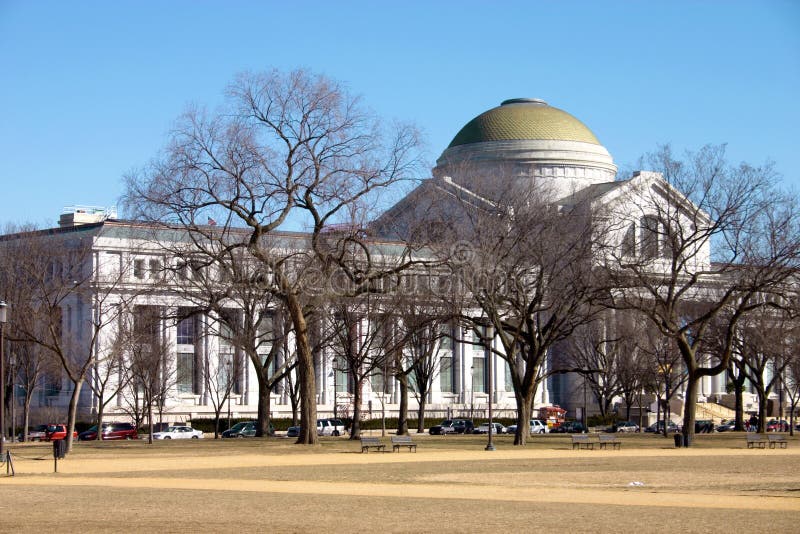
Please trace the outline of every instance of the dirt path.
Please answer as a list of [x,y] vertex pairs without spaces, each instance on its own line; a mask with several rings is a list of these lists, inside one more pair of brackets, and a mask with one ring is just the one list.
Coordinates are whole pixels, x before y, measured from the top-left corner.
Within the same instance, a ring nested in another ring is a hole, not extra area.
[[[591,476],[561,476],[557,473],[543,473],[541,480],[515,483],[511,477],[501,484],[453,472],[441,477],[418,477],[415,483],[395,484],[380,482],[336,482],[313,480],[273,480],[269,478],[269,467],[338,465],[354,467],[387,464],[407,464],[410,468],[423,462],[453,462],[486,461],[487,453],[482,451],[439,450],[396,454],[389,453],[283,454],[247,454],[227,456],[103,458],[72,458],[59,462],[59,474],[52,474],[53,462],[20,459],[16,462],[19,476],[0,480],[0,486],[34,486],[132,488],[241,492],[462,500],[505,501],[533,503],[581,503],[591,505],[614,505],[800,512],[800,498],[783,495],[751,495],[735,492],[722,494],[718,491],[676,491],[642,486],[620,487],[619,481],[597,483],[595,487],[570,487],[570,480],[592,480]],[[760,455],[784,458],[787,466],[798,465],[800,449],[778,450],[717,449],[631,450],[626,451],[508,450],[491,452],[491,461],[589,458],[593,460],[625,463],[625,459],[657,457],[724,459],[722,463],[746,461]],[[267,479],[209,478],[203,476],[205,470],[248,468],[265,470]],[[136,472],[177,471],[185,472],[185,477],[139,477]]]

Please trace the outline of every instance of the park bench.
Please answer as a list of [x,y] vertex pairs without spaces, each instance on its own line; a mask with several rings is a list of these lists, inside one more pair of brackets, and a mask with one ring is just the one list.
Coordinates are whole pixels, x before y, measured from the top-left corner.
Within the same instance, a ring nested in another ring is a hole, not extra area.
[[620,449],[621,443],[616,437],[609,434],[599,434],[599,445],[601,449],[605,448],[609,445],[611,445],[612,449]]
[[572,443],[572,449],[594,449],[595,442],[591,440],[589,435],[585,434],[578,434],[576,435],[571,435]]
[[385,445],[380,442],[379,438],[375,437],[360,437],[361,447],[361,453],[369,452],[370,447],[385,453]]
[[785,435],[779,434],[768,434],[769,448],[776,448],[777,445],[781,448],[786,448],[788,443],[786,439]]
[[763,435],[755,433],[748,433],[746,437],[747,441],[747,448],[765,448],[768,440]]
[[405,435],[399,435],[397,436],[392,436],[391,440],[393,447],[393,453],[396,449],[397,452],[402,447],[408,447],[409,452],[413,449],[414,452],[416,452],[417,446],[412,440],[411,436]]

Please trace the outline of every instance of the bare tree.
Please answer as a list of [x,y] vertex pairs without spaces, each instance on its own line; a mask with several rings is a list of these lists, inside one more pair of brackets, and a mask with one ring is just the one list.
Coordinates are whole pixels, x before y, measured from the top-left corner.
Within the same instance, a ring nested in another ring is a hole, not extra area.
[[[213,252],[246,249],[262,270],[264,279],[291,319],[297,350],[297,369],[301,391],[301,432],[297,443],[313,444],[317,442],[314,361],[308,330],[310,317],[320,308],[319,291],[311,291],[310,280],[329,280],[334,270],[352,279],[354,292],[365,291],[371,279],[380,276],[369,263],[370,255],[359,258],[359,268],[341,264],[351,257],[341,256],[324,231],[334,223],[351,220],[353,207],[373,206],[378,194],[416,169],[417,134],[409,127],[384,128],[335,81],[304,71],[243,74],[230,86],[225,108],[214,114],[198,109],[189,110],[178,122],[164,156],[139,173],[128,176],[126,201],[134,216],[187,230],[192,247]],[[290,222],[308,224],[308,235],[292,240],[276,232]],[[351,244],[363,243],[363,236],[355,231],[344,237]],[[400,253],[395,266],[400,267],[408,260]]]
[[593,245],[592,214],[589,203],[577,200],[572,205],[559,208],[551,193],[539,184],[524,188],[512,187],[497,192],[497,198],[463,205],[458,231],[466,240],[440,250],[446,257],[463,302],[452,307],[462,309],[461,321],[470,327],[476,344],[488,347],[508,363],[514,389],[518,422],[514,445],[524,445],[529,437],[529,424],[536,392],[541,380],[553,373],[566,373],[569,369],[549,367],[548,360],[559,345],[569,338],[577,327],[593,321],[601,311],[597,305],[606,295],[592,263]]
[[384,310],[376,297],[366,294],[360,297],[342,299],[328,307],[330,315],[326,323],[330,330],[325,337],[329,340],[329,347],[337,363],[334,368],[344,372],[352,386],[353,419],[350,429],[350,439],[359,439],[362,413],[363,391],[366,380],[379,385],[374,390],[380,394],[384,393],[386,380],[388,336],[394,319]]
[[398,435],[408,434],[408,393],[412,392],[417,402],[417,433],[424,432],[426,406],[434,380],[438,377],[441,370],[442,361],[440,353],[441,349],[452,350],[453,339],[451,334],[452,322],[451,318],[434,304],[420,300],[412,301],[403,299],[393,307],[398,321],[395,332],[395,348],[392,352],[392,370],[400,388],[400,403],[397,432]]
[[620,376],[620,370],[624,340],[618,337],[611,338],[605,327],[605,323],[599,322],[583,325],[577,328],[566,344],[565,357],[571,366],[580,369],[597,403],[600,414],[604,419],[608,414],[615,397],[621,393]]
[[638,338],[638,346],[645,356],[645,383],[650,383],[656,396],[659,414],[663,414],[664,426],[662,432],[666,438],[669,433],[669,424],[671,417],[671,401],[684,387],[688,377],[680,353],[672,339],[664,336],[660,332],[645,328],[644,325],[639,324],[641,334]]
[[797,346],[800,330],[796,322],[785,314],[770,308],[763,308],[752,312],[741,322],[740,333],[735,340],[736,350],[740,355],[741,369],[756,391],[759,403],[758,420],[758,432],[766,432],[767,400],[772,391],[780,385],[786,367],[790,364]]
[[[727,369],[740,319],[750,311],[776,302],[763,297],[767,292],[781,293],[798,256],[797,210],[793,199],[775,190],[772,167],[732,166],[724,160],[724,147],[706,147],[682,160],[675,157],[668,146],[646,158],[647,167],[661,172],[660,176],[644,173],[631,180],[617,207],[617,217],[609,217],[609,226],[598,229],[604,237],[608,274],[620,290],[611,293],[614,307],[639,311],[665,336],[673,340],[681,356],[688,375],[684,409],[684,444],[690,446],[693,439],[698,386],[703,377],[715,375]],[[722,317],[726,318],[720,351],[711,356],[705,352],[713,326]]]
[[152,444],[154,429],[155,411],[158,411],[158,420],[162,421],[163,409],[167,396],[175,381],[175,368],[171,363],[172,348],[166,340],[164,329],[166,318],[163,310],[160,306],[139,305],[134,307],[120,319],[118,342],[124,357],[122,368],[126,374],[126,379],[128,395],[126,400],[135,421],[140,425],[146,416],[148,427],[148,442]]
[[34,343],[28,342],[17,342],[10,350],[16,361],[15,370],[11,375],[16,377],[19,382],[19,386],[24,390],[23,403],[23,424],[22,437],[23,441],[27,441],[32,399],[39,386],[40,382],[47,370],[48,365],[52,366],[53,362],[44,356],[43,349]]
[[787,365],[786,370],[787,372],[784,378],[784,383],[785,389],[790,405],[790,434],[794,435],[797,418],[796,417],[798,405],[800,402],[800,357],[794,352]]
[[72,385],[67,421],[67,449],[71,450],[80,393],[87,377],[91,375],[97,362],[110,350],[107,333],[125,306],[125,299],[131,295],[118,290],[128,273],[124,265],[117,265],[113,270],[95,262],[92,254],[95,227],[83,231],[79,229],[69,232],[48,231],[30,232],[8,236],[3,244],[10,260],[14,282],[27,290],[25,305],[28,315],[24,322],[14,322],[15,341],[38,344],[56,360]]

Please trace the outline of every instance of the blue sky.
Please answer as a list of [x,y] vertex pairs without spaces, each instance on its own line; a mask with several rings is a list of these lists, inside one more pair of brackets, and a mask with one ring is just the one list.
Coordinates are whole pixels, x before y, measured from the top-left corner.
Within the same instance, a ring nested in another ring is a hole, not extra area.
[[658,1],[517,2],[431,1],[373,2],[169,1],[59,2],[0,0],[0,221],[54,226],[63,206],[75,204],[114,206],[122,192],[121,176],[157,155],[173,121],[190,102],[214,106],[237,71],[305,67],[343,81],[381,116],[415,122],[426,135],[428,157],[433,162],[465,122],[509,97],[538,97],[576,116],[591,128],[621,167],[633,167],[639,156],[667,142],[679,149],[726,142],[732,161],[774,161],[787,186],[800,187],[800,104],[800,1]]

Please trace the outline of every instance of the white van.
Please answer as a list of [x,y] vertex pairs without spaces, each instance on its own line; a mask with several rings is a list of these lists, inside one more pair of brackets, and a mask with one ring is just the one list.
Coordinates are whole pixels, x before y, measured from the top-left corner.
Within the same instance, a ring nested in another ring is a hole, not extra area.
[[317,419],[317,433],[321,436],[339,436],[345,433],[345,425],[341,419]]
[[532,419],[534,420],[530,420],[530,435],[537,434],[543,434],[548,432],[548,427],[542,421],[537,419]]

